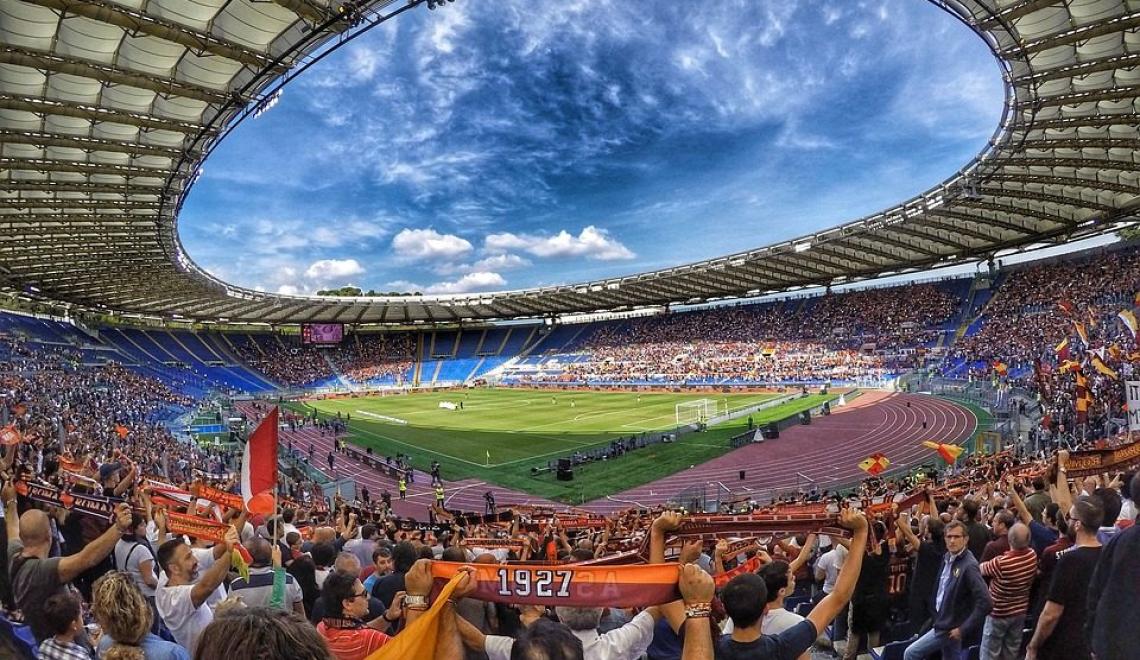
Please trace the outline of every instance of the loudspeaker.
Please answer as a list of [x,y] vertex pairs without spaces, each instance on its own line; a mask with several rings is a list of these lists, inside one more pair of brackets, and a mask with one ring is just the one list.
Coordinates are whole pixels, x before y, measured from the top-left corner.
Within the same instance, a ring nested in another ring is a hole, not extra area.
[[572,481],[574,478],[574,474],[573,470],[568,468],[564,469],[561,468],[557,470],[556,476],[557,480],[562,481]]
[[571,470],[571,458],[559,458],[558,461],[558,470]]
[[831,412],[830,407],[830,403],[825,401],[822,407],[822,414],[825,415],[830,415]]
[[810,411],[803,411],[800,415],[800,423],[803,425],[811,425],[811,418]]

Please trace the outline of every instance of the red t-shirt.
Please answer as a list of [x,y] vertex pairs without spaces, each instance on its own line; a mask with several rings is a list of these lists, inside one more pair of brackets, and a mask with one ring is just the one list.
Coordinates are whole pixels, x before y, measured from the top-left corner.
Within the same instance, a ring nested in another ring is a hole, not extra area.
[[317,625],[317,630],[325,639],[334,656],[339,660],[363,660],[380,648],[390,640],[389,636],[367,627],[357,628],[330,628],[322,621]]

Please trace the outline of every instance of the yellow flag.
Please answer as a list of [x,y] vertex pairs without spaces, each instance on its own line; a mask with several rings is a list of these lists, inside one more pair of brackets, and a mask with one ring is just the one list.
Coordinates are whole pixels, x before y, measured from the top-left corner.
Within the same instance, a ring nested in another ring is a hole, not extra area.
[[1118,380],[1118,374],[1104,363],[1099,357],[1093,356],[1091,360],[1092,365],[1097,371],[1114,380]]
[[231,567],[244,579],[248,582],[250,575],[249,566],[241,554],[241,553],[235,550],[236,551],[231,552]]
[[366,660],[434,660],[439,639],[440,617],[449,597],[456,587],[458,582],[465,574],[459,571],[443,588],[430,609],[424,613],[400,633],[389,641],[381,648],[366,658]]

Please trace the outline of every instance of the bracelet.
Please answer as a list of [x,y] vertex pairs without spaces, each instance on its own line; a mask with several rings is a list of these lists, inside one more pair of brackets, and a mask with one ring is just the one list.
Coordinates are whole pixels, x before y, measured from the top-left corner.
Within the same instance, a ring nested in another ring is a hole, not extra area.
[[706,602],[704,603],[694,603],[685,605],[685,614],[686,618],[708,618],[711,614],[712,607],[710,602]]
[[404,599],[404,605],[407,609],[415,611],[422,611],[428,609],[429,606],[428,597],[423,595],[406,595]]

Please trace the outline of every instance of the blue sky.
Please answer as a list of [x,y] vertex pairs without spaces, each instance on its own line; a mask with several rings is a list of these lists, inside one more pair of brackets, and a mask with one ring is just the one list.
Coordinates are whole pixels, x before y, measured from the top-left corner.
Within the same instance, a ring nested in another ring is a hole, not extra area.
[[290,84],[275,108],[239,127],[210,157],[182,212],[178,229],[189,254],[202,267],[229,282],[273,292],[304,293],[349,283],[367,289],[453,293],[520,288],[615,276],[707,258],[783,240],[875,212],[940,182],[980,151],[999,121],[1003,94],[998,69],[983,43],[961,24],[923,0],[719,0],[703,3],[578,0],[460,0],[434,12],[421,7],[351,42]]

